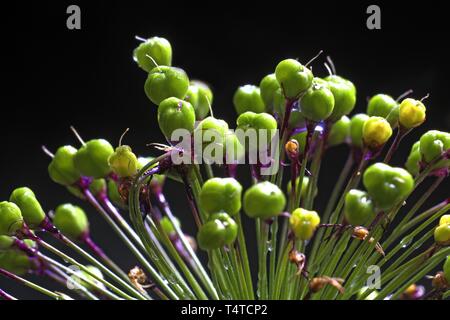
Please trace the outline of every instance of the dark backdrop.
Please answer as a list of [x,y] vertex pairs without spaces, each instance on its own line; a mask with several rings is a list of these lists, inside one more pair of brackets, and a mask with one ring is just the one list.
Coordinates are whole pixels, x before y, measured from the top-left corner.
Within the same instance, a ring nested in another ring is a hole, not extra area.
[[[394,160],[398,165],[404,163],[411,144],[427,129],[449,130],[450,116],[448,105],[448,29],[445,10],[441,2],[420,6],[411,2],[388,4],[379,3],[382,11],[382,30],[369,31],[366,27],[366,9],[369,3],[359,3],[298,1],[294,4],[282,1],[262,2],[251,4],[224,2],[213,5],[188,4],[183,5],[170,1],[156,2],[120,1],[43,1],[38,4],[21,3],[11,7],[2,4],[2,76],[4,81],[1,108],[0,135],[2,143],[0,161],[0,199],[6,199],[14,187],[26,185],[34,189],[47,210],[65,201],[80,203],[48,178],[46,168],[49,160],[39,149],[44,143],[51,151],[64,144],[78,144],[68,127],[74,125],[85,139],[103,137],[115,144],[126,126],[132,128],[124,140],[140,154],[156,154],[145,144],[164,141],[156,122],[156,107],[149,102],[143,91],[145,73],[132,61],[132,50],[138,44],[133,35],[147,36],[159,35],[171,40],[174,52],[173,62],[186,70],[190,77],[208,81],[214,90],[214,108],[216,117],[223,117],[234,127],[235,112],[231,100],[237,86],[249,83],[258,84],[263,76],[273,71],[278,61],[288,57],[298,58],[305,63],[321,49],[333,57],[338,73],[353,80],[358,90],[358,102],[355,111],[364,112],[367,97],[381,91],[397,96],[409,89],[415,89],[416,98],[432,93],[426,102],[428,121],[408,137]],[[124,267],[131,268],[134,260],[94,211],[89,209],[93,238]],[[327,155],[320,180],[319,210],[323,208],[343,161],[346,148],[338,148]],[[181,193],[183,189],[175,183],[169,183],[166,189],[174,210],[181,218],[187,230],[192,230],[193,224]],[[69,4],[79,4],[82,12],[82,30],[72,32],[66,28],[66,9]],[[39,296],[0,277],[0,286],[23,298]],[[314,74],[325,75],[323,56],[313,64]],[[431,205],[448,195],[448,184],[429,201]]]

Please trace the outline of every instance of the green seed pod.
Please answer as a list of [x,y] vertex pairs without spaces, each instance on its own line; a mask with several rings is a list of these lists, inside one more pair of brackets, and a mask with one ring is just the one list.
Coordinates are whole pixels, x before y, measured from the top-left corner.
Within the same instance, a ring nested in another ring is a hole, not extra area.
[[292,59],[285,59],[278,64],[276,68],[275,73],[277,79],[280,85],[283,90],[285,97],[289,99],[293,99],[297,98],[304,92],[309,89],[312,84],[313,76],[312,72],[308,67],[304,66],[296,60]]
[[224,212],[232,216],[236,215],[241,210],[241,203],[242,187],[240,183],[233,178],[212,178],[205,182],[202,187],[199,200],[200,204],[204,211],[210,214],[217,212]]
[[169,98],[161,102],[158,108],[158,120],[159,126],[161,130],[167,139],[171,140],[172,133],[178,129],[184,129],[190,132],[194,131],[195,119],[195,111],[190,103],[179,99],[174,97]]
[[239,115],[245,112],[250,111],[257,113],[265,112],[265,105],[262,99],[260,94],[260,90],[257,86],[251,85],[245,85],[238,88],[235,93],[233,97],[233,102],[236,111]]
[[350,129],[351,123],[350,119],[346,116],[344,115],[336,122],[332,124],[328,137],[327,141],[329,146],[333,146],[341,144],[347,142],[349,138],[350,134]]
[[298,208],[293,211],[289,219],[290,227],[294,233],[297,239],[304,240],[310,240],[312,237],[317,227],[320,223],[320,218],[316,211],[310,211],[302,208]]
[[212,148],[210,154],[203,153],[204,159],[213,162],[216,160],[219,155],[216,155],[216,148],[222,150],[222,158],[225,157],[225,147],[226,136],[229,131],[228,123],[223,120],[219,119],[209,116],[200,122],[195,130],[194,135],[194,139],[201,139],[202,143],[202,149],[204,152],[206,147]]
[[330,75],[324,79],[328,82],[329,88],[333,94],[335,102],[332,114],[329,116],[329,120],[333,122],[339,120],[345,115],[349,114],[353,109],[356,103],[356,89],[353,83],[346,79],[336,75]]
[[1,252],[0,253],[0,268],[15,274],[15,275],[22,276],[27,274],[33,267],[32,263],[30,259],[26,253],[17,249],[11,249]]
[[426,117],[426,109],[424,105],[421,101],[409,98],[402,101],[399,107],[399,122],[402,127],[409,129],[419,126],[425,121]]
[[189,84],[189,79],[185,71],[179,68],[166,66],[161,66],[152,69],[148,76],[144,86],[144,89],[147,96],[155,105],[159,105],[165,99],[173,97],[180,99],[184,98],[188,90]]
[[[261,130],[266,130],[265,140],[264,144],[269,147],[276,132],[275,131],[277,128],[277,123],[274,117],[267,113],[256,113],[249,111],[241,114],[237,119],[237,129],[242,129],[245,133],[248,130],[255,130],[257,141],[258,149],[263,142],[260,142],[260,138],[263,137],[263,131]],[[241,143],[245,143],[242,140]],[[253,145],[249,147],[254,147]]]
[[367,109],[367,114],[370,116],[376,116],[385,118],[393,128],[398,124],[399,111],[399,106],[395,99],[388,95],[384,94],[378,94],[370,98]]
[[283,193],[276,185],[266,181],[254,185],[245,192],[243,204],[244,210],[249,217],[253,218],[268,219],[277,216],[282,213],[286,203],[286,199]]
[[362,136],[364,144],[371,149],[378,149],[384,145],[389,139],[392,135],[392,129],[388,121],[381,117],[372,116],[367,119],[364,123],[362,132]]
[[[283,119],[285,113],[286,105],[286,100],[280,87],[274,94],[273,104],[274,108],[273,112],[277,117],[279,119]],[[289,119],[288,128],[300,128],[305,127],[305,117],[301,112],[298,106],[298,101],[294,108],[292,108],[291,113]]]
[[434,232],[434,239],[436,243],[442,245],[446,246],[450,244],[450,223],[445,223],[447,224],[442,224],[437,227]]
[[450,283],[450,256],[447,256],[446,260],[444,264],[443,270],[446,281]]
[[334,97],[331,91],[328,87],[328,83],[324,83],[321,78],[319,82],[315,77],[312,84],[312,85],[301,98],[300,103],[301,107],[301,111],[306,118],[312,121],[319,121],[327,119],[331,114],[333,110],[334,106]]
[[220,248],[226,245],[232,244],[235,240],[237,236],[238,231],[238,227],[234,220],[226,213],[216,213],[211,216],[208,222],[201,226],[197,235],[197,240],[199,247],[205,250],[211,250]]
[[4,251],[11,248],[13,246],[14,242],[14,238],[9,236],[4,235],[0,235],[0,254]]
[[109,157],[108,161],[111,169],[115,173],[120,177],[131,177],[137,174],[138,166],[138,161],[136,155],[132,151],[131,147],[127,146],[128,145],[124,145],[116,148],[115,152]]
[[405,168],[414,176],[415,176],[419,173],[420,169],[420,163],[422,155],[421,156],[420,147],[420,142],[418,141],[413,144],[413,145],[407,160],[405,164]]
[[[422,155],[422,159],[427,163],[431,162],[435,159],[442,155],[442,153],[450,149],[450,133],[435,130],[431,130],[422,135],[420,139],[420,151]],[[435,169],[448,168],[450,167],[450,159],[443,159],[437,163],[434,167]]]
[[[169,235],[168,236],[175,233],[176,232],[175,229],[174,225],[170,219],[166,216],[164,216],[160,221],[160,223],[161,227],[165,234]],[[175,219],[175,224],[179,227],[181,226],[180,222],[176,217]]]
[[9,201],[14,203],[20,208],[22,216],[24,220],[30,228],[34,228],[39,226],[43,222],[46,217],[46,215],[32,190],[26,187],[22,187],[14,190],[11,195]]
[[378,208],[385,210],[389,209],[401,201],[403,201],[412,191],[414,187],[414,180],[409,172],[402,168],[392,167],[383,163],[375,163],[365,170],[363,177],[363,183],[366,189]]
[[351,118],[350,127],[350,133],[351,141],[353,146],[361,148],[363,145],[362,134],[363,136],[363,127],[366,120],[369,119],[369,116],[365,114],[356,114]]
[[211,90],[208,85],[200,81],[194,80],[190,82],[190,84],[184,100],[190,102],[194,108],[196,119],[201,120],[207,116],[209,112],[210,105],[213,101],[213,94]]
[[89,141],[82,145],[75,155],[73,161],[77,170],[84,176],[91,177],[95,179],[106,177],[111,171],[108,161],[109,157],[113,154],[114,150],[110,143],[103,139],[94,139]]
[[48,167],[48,172],[51,179],[55,182],[62,185],[67,186],[73,185],[75,183],[80,179],[80,174],[75,167],[74,162],[74,158],[77,152],[77,149],[69,145],[63,146],[58,149]]
[[367,223],[372,221],[375,217],[375,212],[374,205],[371,199],[367,193],[356,189],[352,189],[346,194],[345,199],[345,204],[344,211],[345,217],[348,223],[355,226],[361,226]]
[[13,235],[23,227],[24,222],[20,208],[16,204],[11,202],[4,201],[0,203],[0,235],[4,235],[11,236]]
[[63,204],[57,207],[53,218],[53,222],[56,228],[69,238],[75,240],[80,239],[84,235],[89,232],[89,224],[88,219],[83,209],[77,206],[67,203],[68,204]]
[[266,108],[265,109],[266,112],[271,113],[274,108],[274,98],[277,91],[281,89],[279,84],[276,78],[275,74],[269,74],[262,79],[259,86],[260,88],[260,94]]
[[450,224],[450,214],[445,215],[441,216],[440,220],[439,221],[439,225]]
[[158,37],[152,37],[141,43],[133,52],[135,60],[140,68],[147,72],[149,72],[154,68],[158,66],[170,66],[172,59],[172,48],[170,42],[164,38]]
[[[308,187],[310,179],[306,176],[304,176],[302,180],[301,195],[300,195],[302,199],[306,196],[306,194]],[[287,185],[287,193],[290,194],[292,189],[292,185],[291,182],[288,182]],[[298,177],[297,176],[296,183],[296,190],[298,190],[299,186],[299,182],[300,178]],[[318,190],[316,186],[314,193],[314,196],[316,196],[318,192]]]

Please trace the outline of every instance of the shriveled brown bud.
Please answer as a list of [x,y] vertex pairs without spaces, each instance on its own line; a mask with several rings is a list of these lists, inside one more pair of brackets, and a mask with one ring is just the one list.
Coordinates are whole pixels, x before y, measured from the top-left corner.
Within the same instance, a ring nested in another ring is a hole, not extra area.
[[146,275],[142,269],[136,266],[137,267],[135,267],[129,271],[128,276],[130,280],[137,289],[142,293],[146,293],[145,288],[150,288],[154,285],[150,283],[148,283],[148,279]]
[[303,253],[299,252],[296,250],[291,250],[288,257],[290,262],[296,265],[297,269],[297,271],[296,275],[299,275],[307,272],[304,269],[306,262],[306,257]]
[[[355,238],[360,240],[363,241],[366,239],[369,234],[369,230],[367,228],[359,226],[358,226],[353,229],[353,231],[352,236]],[[375,245],[375,250],[382,255],[385,256],[385,253],[380,243],[378,241]],[[373,243],[375,240],[372,236],[368,241],[369,243]]]
[[446,290],[450,288],[450,284],[445,277],[444,272],[440,271],[432,278],[432,284],[433,288],[440,290]]
[[312,292],[315,293],[319,291],[326,285],[330,285],[334,287],[342,294],[344,293],[344,289],[342,285],[344,281],[344,279],[338,278],[334,278],[326,276],[320,276],[322,277],[317,277],[312,279],[309,283],[309,287]]

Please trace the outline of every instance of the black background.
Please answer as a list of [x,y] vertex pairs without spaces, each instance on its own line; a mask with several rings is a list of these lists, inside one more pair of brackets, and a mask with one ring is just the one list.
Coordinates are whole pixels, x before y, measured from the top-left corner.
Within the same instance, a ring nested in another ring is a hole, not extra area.
[[[43,144],[53,151],[62,144],[78,144],[68,127],[73,124],[85,139],[103,137],[115,144],[125,128],[132,128],[124,140],[140,155],[157,154],[145,144],[164,141],[156,122],[156,107],[149,102],[142,90],[146,75],[132,60],[132,50],[138,44],[133,35],[147,37],[158,35],[170,40],[174,51],[173,64],[186,70],[190,77],[208,82],[213,87],[215,116],[226,119],[232,128],[236,117],[231,100],[237,86],[249,83],[258,84],[263,76],[273,71],[278,61],[292,56],[305,63],[321,49],[333,58],[339,74],[352,79],[358,90],[358,102],[354,112],[365,112],[367,97],[382,91],[397,96],[411,88],[416,98],[431,94],[426,102],[428,121],[407,138],[394,159],[394,164],[401,165],[405,160],[411,144],[427,129],[449,130],[450,124],[448,71],[449,65],[447,12],[442,1],[420,6],[414,2],[378,3],[382,12],[382,29],[370,31],[366,26],[368,3],[298,1],[294,3],[279,1],[248,3],[219,2],[212,4],[141,1],[44,1],[32,4],[20,2],[13,6],[1,5],[2,39],[2,84],[0,127],[1,146],[0,163],[0,199],[6,199],[13,188],[24,185],[31,187],[48,210],[65,201],[80,203],[48,178],[46,167],[49,161],[39,148]],[[93,238],[125,268],[133,267],[134,260],[95,212],[84,205],[90,216]],[[323,209],[347,151],[341,146],[328,154],[323,165],[317,209]],[[168,197],[187,230],[194,230],[181,185],[169,182],[166,188]],[[82,30],[67,30],[66,24],[68,4],[79,4],[82,14]],[[40,297],[0,277],[0,287],[23,298]],[[448,183],[431,197],[429,206],[448,196]],[[315,75],[325,75],[324,55],[312,65]]]

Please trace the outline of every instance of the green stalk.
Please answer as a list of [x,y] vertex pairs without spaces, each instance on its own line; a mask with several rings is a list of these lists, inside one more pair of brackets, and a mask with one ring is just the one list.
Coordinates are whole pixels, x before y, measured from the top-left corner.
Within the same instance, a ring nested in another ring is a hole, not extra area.
[[243,228],[241,213],[239,212],[236,216],[236,222],[238,226],[238,236],[239,252],[241,257],[244,270],[246,284],[248,291],[248,298],[254,300],[254,292],[251,272],[249,262],[246,240]]

